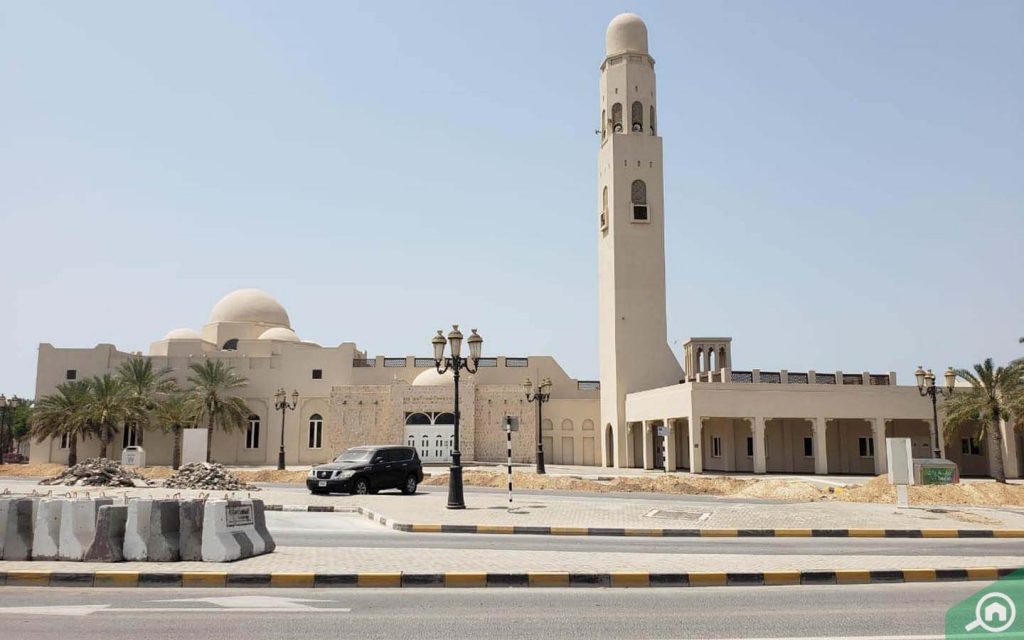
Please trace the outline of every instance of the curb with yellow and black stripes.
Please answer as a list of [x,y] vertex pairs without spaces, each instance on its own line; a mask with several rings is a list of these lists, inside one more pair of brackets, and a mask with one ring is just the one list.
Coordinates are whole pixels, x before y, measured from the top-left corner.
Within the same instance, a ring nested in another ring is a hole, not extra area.
[[538,535],[645,537],[811,537],[838,538],[892,538],[915,539],[950,538],[1024,538],[1024,529],[892,529],[870,528],[623,528],[497,525],[425,524],[401,523],[360,506],[302,505],[265,505],[267,511],[359,513],[386,527],[401,531],[420,533],[509,534]]
[[846,569],[829,571],[706,572],[671,573],[630,572],[590,573],[554,572],[494,573],[478,572],[420,573],[334,573],[288,572],[256,573],[99,571],[89,572],[21,571],[0,572],[0,586],[17,587],[83,587],[144,588],[148,587],[213,588],[249,588],[253,587],[314,588],[360,587],[365,588],[428,587],[466,588],[509,587],[606,587],[611,588],[820,585],[838,585],[959,581],[991,581],[1007,576],[1018,568],[985,568],[943,569],[863,570]]

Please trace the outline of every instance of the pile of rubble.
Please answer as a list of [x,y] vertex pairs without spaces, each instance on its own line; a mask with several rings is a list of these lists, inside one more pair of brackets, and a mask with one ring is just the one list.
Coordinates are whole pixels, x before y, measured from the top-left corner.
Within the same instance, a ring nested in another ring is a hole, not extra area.
[[133,470],[122,466],[119,462],[105,458],[90,458],[67,469],[55,476],[41,480],[39,484],[48,485],[89,486],[129,487],[142,487],[149,486],[149,482],[141,475]]
[[182,466],[177,472],[166,480],[163,486],[167,488],[212,490],[223,491],[258,491],[259,488],[249,484],[228,472],[223,465],[215,463],[198,462]]

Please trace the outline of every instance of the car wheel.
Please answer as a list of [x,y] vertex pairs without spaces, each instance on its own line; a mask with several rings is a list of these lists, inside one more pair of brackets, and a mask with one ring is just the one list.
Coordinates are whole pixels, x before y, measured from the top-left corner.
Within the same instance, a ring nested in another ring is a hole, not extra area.
[[370,493],[370,488],[368,480],[364,478],[360,478],[354,481],[352,493],[358,495],[365,495]]
[[402,493],[406,495],[410,495],[415,494],[418,484],[416,477],[410,474],[406,479],[404,484],[401,488]]

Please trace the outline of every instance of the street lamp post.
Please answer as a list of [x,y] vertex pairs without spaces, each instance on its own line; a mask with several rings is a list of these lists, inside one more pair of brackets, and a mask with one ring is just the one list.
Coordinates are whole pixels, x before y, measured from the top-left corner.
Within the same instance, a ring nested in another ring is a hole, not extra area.
[[956,378],[956,374],[950,366],[944,373],[945,388],[939,388],[935,386],[936,378],[931,369],[925,371],[920,365],[915,372],[915,376],[919,392],[922,397],[926,396],[930,397],[933,410],[933,417],[932,442],[933,458],[941,458],[941,453],[938,427],[937,400],[940,395],[945,398],[951,397],[955,391],[954,387]]
[[11,436],[11,444],[13,444],[13,439],[14,415],[22,400],[15,395],[8,400],[4,394],[0,394],[0,465],[4,465],[4,457],[8,451],[9,445],[6,438],[8,432]]
[[550,391],[552,384],[550,378],[546,378],[540,381],[537,389],[534,393],[532,382],[528,377],[524,383],[526,398],[528,402],[536,402],[538,406],[537,417],[537,437],[536,474],[546,474],[543,446],[542,427],[542,405],[550,400]]
[[281,411],[282,416],[281,423],[280,445],[278,459],[278,470],[285,470],[285,446],[284,442],[285,426],[285,415],[288,410],[295,410],[299,396],[298,390],[293,390],[291,397],[291,401],[289,404],[284,388],[279,388],[275,395],[275,409]]
[[[476,329],[472,329],[472,334],[467,340],[471,356],[467,359],[461,356],[461,350],[463,335],[456,324],[446,337],[438,330],[432,341],[436,371],[442,375],[449,370],[453,371],[454,385],[454,440],[451,460],[447,509],[465,509],[461,461],[461,453],[459,449],[460,436],[459,432],[460,420],[459,391],[460,371],[464,369],[471,374],[476,373],[481,353],[483,338],[478,334]],[[450,357],[444,357],[446,343],[450,348]]]

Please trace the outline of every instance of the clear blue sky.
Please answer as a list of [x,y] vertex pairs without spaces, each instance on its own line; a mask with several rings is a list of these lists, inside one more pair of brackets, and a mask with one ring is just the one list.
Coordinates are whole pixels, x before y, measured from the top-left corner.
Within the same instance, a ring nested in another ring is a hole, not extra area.
[[688,335],[733,335],[736,368],[898,371],[905,384],[917,364],[938,368],[1023,355],[1016,339],[1024,333],[1024,3],[1018,2],[264,2],[4,2],[0,3],[0,392],[33,395],[37,343],[81,347],[109,341],[126,350],[142,350],[175,326],[201,327],[216,300],[235,287],[263,287],[286,305],[299,336],[328,346],[352,340],[372,355],[428,354],[432,330],[456,322],[481,329],[487,355],[553,354],[573,377],[597,377],[596,213],[597,93],[605,25],[619,11],[636,11],[647,21],[658,74],[659,122],[665,145],[670,340],[677,352]]

